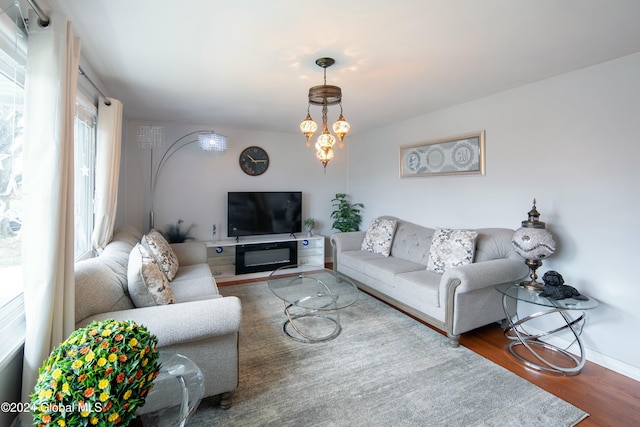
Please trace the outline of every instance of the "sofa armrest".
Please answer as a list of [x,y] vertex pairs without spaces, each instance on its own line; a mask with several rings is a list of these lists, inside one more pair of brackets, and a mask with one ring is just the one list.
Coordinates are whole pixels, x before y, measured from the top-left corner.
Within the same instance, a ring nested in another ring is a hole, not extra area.
[[147,307],[102,313],[83,320],[75,326],[79,327],[84,326],[95,320],[99,321],[111,318],[118,320],[132,320],[139,324],[144,326],[153,334],[157,336],[159,347],[165,347],[170,345],[203,340],[211,337],[231,334],[239,331],[241,323],[241,302],[236,296],[227,297],[182,303]]
[[172,249],[178,258],[179,266],[207,263],[207,248],[205,243],[201,241],[190,241],[188,242],[171,244]]
[[336,233],[332,235],[330,240],[335,252],[337,253],[351,250],[360,250],[365,236],[366,232],[362,231],[357,231],[353,232],[346,232]]
[[446,289],[452,284],[459,283],[455,291],[457,293],[471,292],[477,290],[499,284],[519,281],[527,275],[528,269],[523,261],[519,261],[511,259],[497,259],[476,263],[472,263],[447,270],[443,275],[440,285],[441,290],[446,296]]
[[338,254],[341,252],[353,250],[360,250],[365,236],[367,232],[361,231],[357,231],[353,232],[342,232],[333,234],[330,239],[332,247],[332,258],[334,271],[337,271],[338,265]]

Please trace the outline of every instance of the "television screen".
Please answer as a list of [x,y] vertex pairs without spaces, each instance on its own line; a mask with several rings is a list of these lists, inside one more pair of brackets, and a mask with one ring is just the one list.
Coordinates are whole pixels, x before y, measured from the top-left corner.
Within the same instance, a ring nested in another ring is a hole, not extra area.
[[301,232],[302,222],[302,192],[228,192],[228,237],[272,234],[297,233]]

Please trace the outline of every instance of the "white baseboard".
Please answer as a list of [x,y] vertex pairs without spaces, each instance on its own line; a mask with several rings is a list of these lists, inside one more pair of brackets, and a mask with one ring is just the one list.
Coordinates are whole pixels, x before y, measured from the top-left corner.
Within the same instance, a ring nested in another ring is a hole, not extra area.
[[592,350],[587,349],[586,354],[587,360],[635,380],[640,382],[640,368],[628,364]]

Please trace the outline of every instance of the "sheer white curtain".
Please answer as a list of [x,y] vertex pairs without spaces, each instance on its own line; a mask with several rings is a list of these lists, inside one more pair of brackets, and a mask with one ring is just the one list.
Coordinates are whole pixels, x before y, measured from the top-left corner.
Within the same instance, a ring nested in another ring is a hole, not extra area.
[[[74,122],[76,91],[80,50],[80,40],[74,37],[71,25],[64,16],[52,12],[48,28],[39,28],[37,16],[31,11],[28,21],[32,24],[29,31],[25,106],[25,128],[23,194],[23,253],[26,330],[23,368],[22,401],[27,402],[36,382],[39,368],[52,349],[67,337],[74,329],[74,223],[73,202]],[[33,420],[29,414],[23,414],[22,425],[31,425]]]
[[122,104],[119,100],[108,98],[111,104],[107,106],[104,102],[100,102],[98,109],[96,167],[95,197],[95,223],[92,238],[92,246],[100,253],[111,239],[115,222],[117,203],[117,194],[120,164],[122,124]]

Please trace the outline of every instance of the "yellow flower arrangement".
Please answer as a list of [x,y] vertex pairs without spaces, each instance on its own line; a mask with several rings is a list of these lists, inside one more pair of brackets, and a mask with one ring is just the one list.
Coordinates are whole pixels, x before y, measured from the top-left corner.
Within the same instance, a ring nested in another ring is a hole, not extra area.
[[74,331],[66,341],[54,349],[39,371],[39,377],[31,398],[32,413],[37,426],[98,426],[127,425],[135,416],[136,410],[143,405],[159,371],[157,338],[141,326],[132,321],[117,321],[109,319],[101,322],[94,322],[84,328]]

